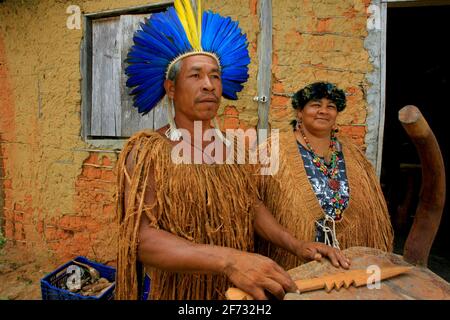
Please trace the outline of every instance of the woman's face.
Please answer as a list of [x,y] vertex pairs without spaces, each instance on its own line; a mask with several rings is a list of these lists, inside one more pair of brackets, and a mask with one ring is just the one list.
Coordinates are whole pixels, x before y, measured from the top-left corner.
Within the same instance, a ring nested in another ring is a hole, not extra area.
[[311,100],[305,105],[303,109],[298,111],[298,116],[302,121],[304,127],[310,132],[325,132],[330,133],[332,129],[336,122],[337,115],[338,113],[336,104],[333,101],[326,98],[323,98],[319,100]]

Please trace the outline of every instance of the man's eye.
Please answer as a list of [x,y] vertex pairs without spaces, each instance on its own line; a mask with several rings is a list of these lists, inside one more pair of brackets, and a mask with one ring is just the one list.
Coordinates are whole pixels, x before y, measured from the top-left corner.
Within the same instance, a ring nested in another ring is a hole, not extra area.
[[195,78],[199,78],[199,74],[192,74],[191,77]]
[[212,75],[210,76],[214,79],[220,79],[220,75]]

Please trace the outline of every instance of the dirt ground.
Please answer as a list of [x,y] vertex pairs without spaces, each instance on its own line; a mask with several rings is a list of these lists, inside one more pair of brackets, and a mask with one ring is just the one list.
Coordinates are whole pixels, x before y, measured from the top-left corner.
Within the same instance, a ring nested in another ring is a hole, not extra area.
[[[23,250],[17,247],[13,247],[7,244],[0,249],[0,300],[41,300],[40,279],[57,268],[57,264],[43,257],[36,259],[36,253],[30,254]],[[444,279],[450,282],[450,258],[435,250],[431,251],[429,263],[429,268]],[[397,250],[400,255],[402,251],[398,248],[403,248],[403,243],[397,243]]]
[[50,262],[40,258],[41,261],[36,261],[36,258],[22,251],[18,247],[13,248],[7,244],[0,251],[0,300],[41,300],[40,279],[57,267]]

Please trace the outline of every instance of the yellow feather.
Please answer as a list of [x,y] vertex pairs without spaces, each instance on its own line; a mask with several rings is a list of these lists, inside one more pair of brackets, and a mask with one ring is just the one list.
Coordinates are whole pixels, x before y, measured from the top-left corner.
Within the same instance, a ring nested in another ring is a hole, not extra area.
[[187,30],[189,30],[188,25],[186,18],[186,15],[184,14],[183,5],[181,2],[181,0],[175,0],[174,5],[176,11],[182,25],[185,31],[187,37],[191,45],[193,44],[192,38],[190,32]]
[[184,3],[185,10],[190,32],[192,37],[193,42],[192,44],[194,48],[195,49],[199,50],[201,49],[198,36],[197,29],[197,23],[194,12],[193,8],[192,8],[190,0],[182,0]]
[[197,3],[197,16],[198,14],[197,20],[198,26],[197,24],[198,30],[198,35],[200,46],[202,42],[202,5],[201,0],[198,0]]
[[187,36],[192,46],[196,50],[201,50],[201,43],[199,39],[198,28],[198,21],[196,21],[193,9],[191,5],[190,0],[175,0],[175,3],[174,3],[177,14],[185,30]]

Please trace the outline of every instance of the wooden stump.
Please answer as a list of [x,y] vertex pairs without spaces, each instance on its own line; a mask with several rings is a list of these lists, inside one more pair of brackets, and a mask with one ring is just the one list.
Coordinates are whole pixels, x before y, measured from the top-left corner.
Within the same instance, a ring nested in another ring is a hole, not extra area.
[[438,229],[442,215],[446,197],[446,188],[445,169],[443,160],[439,145],[434,134],[418,108],[409,104],[399,111],[399,119],[404,129],[415,145],[420,158],[422,170],[422,181],[419,201],[411,230],[406,241],[403,255],[405,260],[413,264],[427,266],[429,254]]

